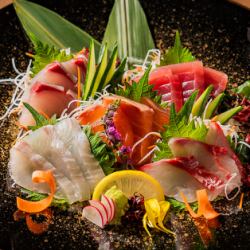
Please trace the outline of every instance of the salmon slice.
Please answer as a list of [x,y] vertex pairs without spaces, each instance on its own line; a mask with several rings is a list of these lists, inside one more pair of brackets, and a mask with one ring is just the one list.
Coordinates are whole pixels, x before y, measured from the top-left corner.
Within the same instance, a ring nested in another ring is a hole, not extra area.
[[[82,125],[87,124],[96,124],[100,122],[104,116],[110,104],[114,103],[115,101],[120,100],[120,104],[117,110],[114,115],[114,123],[117,130],[120,134],[122,139],[122,143],[127,146],[131,146],[146,135],[154,130],[153,122],[155,113],[153,109],[150,107],[141,103],[139,103],[123,97],[113,95],[115,96],[107,96],[103,98],[102,104],[96,104],[87,108],[78,118]],[[135,164],[140,161],[140,159],[148,153],[150,149],[148,148],[155,142],[149,137],[142,141],[142,143],[136,147],[132,154],[132,162]]]
[[141,104],[142,103],[146,105],[152,109],[153,109],[154,113],[153,120],[153,131],[158,131],[160,132],[165,130],[163,126],[168,124],[169,122],[169,109],[164,109],[162,108],[157,104],[149,98],[145,97],[144,96],[141,100]]

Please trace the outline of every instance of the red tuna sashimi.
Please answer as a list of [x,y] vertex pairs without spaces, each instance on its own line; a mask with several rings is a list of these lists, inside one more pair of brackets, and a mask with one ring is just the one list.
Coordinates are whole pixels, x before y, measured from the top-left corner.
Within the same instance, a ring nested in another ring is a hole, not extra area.
[[61,63],[57,62],[54,62],[48,65],[42,70],[32,79],[31,84],[35,84],[37,81],[44,82],[50,84],[61,86],[63,86],[66,92],[69,89],[76,92],[76,83],[75,85],[76,79],[73,79],[72,75],[66,72],[65,68],[63,67]]
[[214,95],[217,95],[225,90],[228,81],[228,77],[225,73],[212,69],[213,68],[204,67],[204,74],[205,82],[206,86],[209,86],[211,83],[214,87]]
[[183,105],[183,96],[182,85],[178,78],[179,77],[175,75],[172,77],[171,92],[171,102],[175,104],[176,111],[179,111]]
[[[25,102],[29,103],[32,107],[43,114],[45,114],[49,117],[51,117],[55,114],[59,117],[63,110],[67,108],[69,102],[75,99],[74,93],[70,90],[65,92],[63,87],[40,82],[36,82],[36,83],[32,85],[31,89],[30,89]],[[25,108],[24,108],[19,119],[19,123],[24,126],[28,126],[35,125],[35,122],[30,112]],[[69,109],[69,112],[75,108],[75,104],[72,104]]]
[[[175,158],[173,159],[164,159],[156,162],[150,163],[140,167],[140,170],[147,173],[159,181],[164,190],[164,194],[167,196],[172,197],[180,201],[183,201],[180,195],[182,191],[187,198],[188,202],[192,202],[196,201],[196,191],[200,189],[204,189],[204,185],[197,181],[189,172],[185,170],[183,163],[185,162],[179,158]],[[221,191],[216,189],[212,192],[208,191],[209,197],[211,201],[216,198]]]
[[171,82],[172,72],[171,70],[166,68],[166,66],[164,67],[159,67],[154,70],[150,73],[149,80],[149,84],[153,84],[154,86],[153,90],[158,90],[162,85],[169,84]]
[[230,184],[227,189],[230,193],[236,186],[241,186],[241,177],[237,166],[234,160],[228,152],[228,148],[208,144],[198,141],[186,138],[171,138],[169,141],[169,146],[172,152],[175,157],[194,157],[207,171],[212,172],[222,180],[226,183],[226,182],[230,180]]
[[244,180],[246,175],[245,170],[242,165],[240,161],[234,152],[231,148],[229,143],[223,132],[222,128],[220,126],[217,122],[211,122],[209,128],[206,138],[205,142],[209,144],[215,145],[219,146],[224,147],[227,149],[228,153],[234,160],[238,168],[240,175],[241,173],[242,180]]

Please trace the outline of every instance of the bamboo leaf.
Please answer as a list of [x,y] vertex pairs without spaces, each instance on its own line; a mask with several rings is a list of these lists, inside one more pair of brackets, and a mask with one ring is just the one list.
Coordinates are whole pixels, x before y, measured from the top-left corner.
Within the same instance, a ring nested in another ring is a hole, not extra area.
[[146,55],[148,50],[155,48],[152,36],[143,10],[138,0],[116,0],[109,18],[109,21],[105,33],[103,40],[103,43],[107,43],[110,50],[115,46],[116,42],[118,46],[118,54],[120,58],[128,58],[129,62],[134,63],[142,62]]
[[[64,48],[71,48],[73,52],[80,51],[83,47],[87,47],[93,38],[87,33],[65,19],[56,13],[46,8],[34,3],[23,0],[15,0],[14,5],[16,12],[21,22],[24,29],[32,42],[32,34],[39,40],[44,43],[54,46],[61,49]],[[97,54],[100,48],[100,43],[94,40],[96,51]]]

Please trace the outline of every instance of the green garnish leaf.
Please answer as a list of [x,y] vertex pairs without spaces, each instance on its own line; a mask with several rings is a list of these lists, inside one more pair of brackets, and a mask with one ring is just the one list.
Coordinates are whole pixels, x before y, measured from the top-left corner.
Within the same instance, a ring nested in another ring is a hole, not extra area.
[[31,40],[33,41],[35,54],[31,57],[33,57],[33,65],[32,70],[33,76],[35,75],[50,63],[56,61],[61,62],[70,60],[74,56],[71,54],[67,54],[65,50],[61,50],[51,45],[46,44],[40,41],[33,35],[32,34],[33,39]]
[[161,65],[175,64],[185,62],[190,62],[195,60],[195,58],[192,54],[187,48],[183,47],[181,43],[180,36],[179,32],[177,31],[176,33],[174,47],[170,48],[164,56],[163,54],[163,57],[161,61]]
[[[37,4],[30,1],[18,0],[13,1],[15,10],[20,21],[26,33],[33,43],[33,36],[30,34],[34,34],[37,39],[47,44],[52,45],[60,49],[67,48],[71,48],[72,51],[76,52],[80,51],[83,47],[87,47],[91,39],[93,39],[89,34],[67,20],[58,14],[42,6]],[[100,43],[94,40],[96,52],[97,54],[100,48]]]
[[34,126],[28,126],[28,130],[29,129],[33,131],[36,130],[41,127],[48,125],[55,125],[57,122],[56,116],[53,116],[49,119],[48,119],[44,116],[36,111],[32,106],[27,103],[23,102],[24,107],[31,113],[36,123],[36,125]]
[[[39,193],[26,189],[22,188],[21,191],[23,193],[24,193],[26,199],[32,201],[39,201],[49,196],[47,194],[43,194]],[[66,210],[68,209],[70,205],[68,201],[67,200],[63,198],[59,198],[53,197],[53,199],[51,205],[52,207],[56,207],[62,210]]]
[[103,141],[97,132],[95,134],[91,132],[91,128],[90,126],[86,126],[84,129],[84,132],[88,138],[88,139],[90,143],[91,150],[94,156],[99,163],[103,170],[106,176],[107,175],[113,172],[114,172],[113,166],[116,161],[116,160],[115,156],[111,147],[110,147],[105,143]]
[[[185,210],[186,208],[185,203],[179,201],[173,198],[169,197],[167,197],[166,200],[167,201],[170,203],[171,207],[171,208],[175,213],[179,213]],[[198,203],[196,202],[191,203],[190,205],[194,212],[196,212],[198,209]]]
[[[96,92],[101,92],[106,85],[110,84],[113,88],[121,80],[121,76],[123,75],[126,63],[126,59],[125,58],[117,69],[116,68],[117,57],[118,53],[117,50],[117,46],[114,47],[109,56],[107,45],[103,45],[100,51],[96,65],[95,59],[95,55],[94,42],[92,41],[90,45],[89,62],[88,61],[87,72],[84,86],[83,97],[82,95],[83,100],[87,100],[90,96],[95,98]],[[119,81],[116,80],[119,78]]]
[[151,99],[155,102],[159,104],[161,104],[161,96],[157,95],[157,91],[153,91],[153,85],[149,84],[148,81],[149,74],[151,69],[151,64],[150,66],[146,71],[143,76],[139,81],[138,83],[134,82],[132,82],[132,84],[125,83],[125,88],[119,88],[116,90],[116,94],[131,99],[135,101],[140,102],[141,98],[143,97],[147,97]]
[[[200,141],[204,141],[206,135],[208,130],[204,123],[199,124],[195,124],[193,120],[189,122],[190,109],[192,108],[185,104],[178,114],[176,113],[174,104],[172,104],[170,108],[170,118],[169,125],[165,126],[166,130],[161,133],[162,137],[162,141],[157,144],[159,150],[155,151],[155,156],[153,160],[156,161],[166,158],[172,158],[173,155],[168,145],[169,140],[173,137],[184,137]],[[193,103],[197,93],[193,93],[186,102]]]
[[242,95],[248,99],[250,100],[250,80],[247,80],[246,82],[241,85],[237,87],[236,92],[237,93]]

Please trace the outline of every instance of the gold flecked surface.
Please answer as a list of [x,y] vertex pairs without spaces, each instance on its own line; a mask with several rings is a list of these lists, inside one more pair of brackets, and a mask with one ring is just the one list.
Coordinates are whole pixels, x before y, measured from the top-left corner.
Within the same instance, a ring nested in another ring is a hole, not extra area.
[[[188,215],[184,214],[178,217],[170,214],[171,220],[168,227],[178,233],[177,240],[164,234],[153,231],[153,242],[148,238],[141,226],[131,224],[119,227],[109,227],[104,230],[99,229],[92,224],[80,220],[78,215],[75,211],[69,212],[61,212],[56,210],[54,222],[50,227],[48,232],[41,236],[34,236],[27,229],[24,222],[17,223],[13,221],[12,214],[16,210],[14,193],[7,190],[6,185],[6,179],[9,150],[15,138],[17,131],[15,124],[15,117],[10,117],[0,129],[0,249],[170,249],[174,248],[181,249],[202,249],[198,233]],[[172,45],[176,29],[181,30],[183,44],[191,49],[194,55],[208,66],[216,68],[229,74],[230,84],[234,83],[239,84],[250,78],[249,71],[250,48],[247,39],[247,32],[249,12],[222,0],[193,0],[187,1],[151,0],[149,1],[140,1],[148,17],[150,26],[156,41],[157,46],[164,49]],[[221,218],[221,227],[216,231],[212,249],[248,249],[250,242],[250,209],[249,194],[246,193],[242,211],[237,210],[238,199],[232,202],[218,201],[215,205],[216,210],[224,214]],[[0,78],[16,77],[11,65],[11,58],[15,56],[18,70],[26,70],[28,59],[24,54],[32,48],[27,41],[12,7],[12,5],[0,11]],[[103,34],[113,2],[112,0],[84,1],[77,0],[53,1],[41,1],[36,2],[56,11],[100,40]],[[0,86],[0,116],[10,101],[12,90],[12,86]]]

